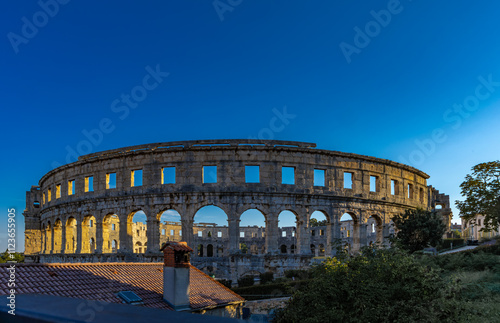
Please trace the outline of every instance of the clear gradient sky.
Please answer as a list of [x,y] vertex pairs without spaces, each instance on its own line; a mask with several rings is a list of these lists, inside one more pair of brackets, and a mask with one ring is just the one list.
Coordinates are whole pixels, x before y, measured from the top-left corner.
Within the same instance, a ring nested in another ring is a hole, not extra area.
[[[13,207],[17,213],[18,250],[24,250],[22,212],[25,205],[25,192],[53,167],[74,160],[78,154],[146,143],[181,140],[229,138],[260,138],[315,142],[320,148],[375,156],[409,164],[429,174],[428,183],[451,196],[452,201],[460,198],[459,185],[474,164],[499,159],[500,143],[500,3],[496,1],[426,1],[422,0],[380,1],[275,1],[253,0],[181,1],[112,1],[43,0],[4,2],[0,14],[0,85],[2,119],[1,134],[2,145],[0,199],[0,251],[6,248],[7,209]],[[271,127],[271,119],[285,110],[288,116],[283,127]],[[105,132],[90,145],[85,145],[86,135],[101,127]]]

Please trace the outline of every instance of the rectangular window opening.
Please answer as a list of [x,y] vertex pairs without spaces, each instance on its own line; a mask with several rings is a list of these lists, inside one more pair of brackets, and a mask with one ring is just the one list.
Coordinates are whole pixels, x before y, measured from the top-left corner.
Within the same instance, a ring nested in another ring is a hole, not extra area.
[[407,187],[407,196],[409,199],[413,199],[414,192],[413,191],[413,186],[412,184],[408,184]]
[[48,189],[48,194],[47,192],[48,198],[48,202],[52,201],[51,200],[52,194],[51,193],[51,189]]
[[240,238],[244,238],[245,237],[245,233],[246,232],[242,231],[240,233]]
[[352,181],[353,177],[353,173],[349,172],[344,172],[344,189],[352,189],[353,183]]
[[314,186],[325,186],[325,170],[318,169],[314,169]]
[[245,182],[248,183],[260,183],[260,167],[258,166],[245,166]]
[[106,176],[106,189],[112,189],[116,188],[116,173],[107,173]]
[[202,231],[198,231],[198,237],[202,237],[203,236],[203,232]]
[[61,196],[61,185],[59,184],[57,185],[56,186],[56,199],[60,198]]
[[286,237],[287,235],[286,231],[282,231],[282,237]]
[[294,185],[295,183],[295,167],[290,167],[282,166],[282,184],[289,184]]
[[398,195],[398,181],[396,180],[391,180],[391,195]]
[[42,198],[42,203],[45,204],[46,202],[46,195],[44,191]]
[[217,237],[221,238],[222,236],[222,232],[220,231],[218,232],[217,233]]
[[205,183],[217,183],[217,166],[203,166],[202,178],[202,182]]
[[370,192],[377,192],[379,191],[378,184],[379,186],[379,181],[377,176],[370,176]]
[[139,170],[132,170],[131,173],[131,187],[143,186],[143,173],[142,169],[137,169]]
[[175,167],[163,167],[161,173],[161,184],[175,184]]
[[94,190],[93,187],[93,176],[88,176],[86,177],[85,178],[85,192],[92,192]]
[[68,183],[68,196],[76,194],[75,193],[75,180],[69,180]]

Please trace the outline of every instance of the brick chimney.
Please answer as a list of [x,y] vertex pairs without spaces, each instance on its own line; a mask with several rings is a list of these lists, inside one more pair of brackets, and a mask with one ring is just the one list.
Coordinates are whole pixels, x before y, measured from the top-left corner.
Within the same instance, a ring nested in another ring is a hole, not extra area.
[[177,311],[190,310],[190,305],[189,297],[190,289],[190,253],[194,251],[188,246],[186,242],[167,242],[162,246],[161,250],[164,254],[163,281],[163,299],[166,301]]

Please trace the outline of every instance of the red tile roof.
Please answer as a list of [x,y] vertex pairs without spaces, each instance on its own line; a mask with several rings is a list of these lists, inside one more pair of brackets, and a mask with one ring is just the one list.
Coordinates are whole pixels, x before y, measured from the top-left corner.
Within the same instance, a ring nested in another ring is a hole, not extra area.
[[[16,264],[15,273],[16,293],[20,294],[33,293],[78,298],[90,300],[99,300],[112,303],[120,303],[123,301],[115,295],[121,291],[129,290],[134,292],[143,299],[145,307],[172,309],[163,299],[163,264],[159,263],[59,263],[57,264]],[[232,303],[238,303],[244,301],[242,297],[227,288],[193,266],[190,266],[190,304],[192,309],[221,306]],[[10,274],[8,270],[10,264],[0,264],[0,295],[9,295],[11,289],[8,284]]]

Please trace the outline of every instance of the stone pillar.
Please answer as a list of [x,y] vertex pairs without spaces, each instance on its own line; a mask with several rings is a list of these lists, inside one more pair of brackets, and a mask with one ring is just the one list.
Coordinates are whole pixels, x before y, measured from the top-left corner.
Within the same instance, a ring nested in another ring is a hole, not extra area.
[[147,225],[147,252],[150,253],[159,253],[160,251],[160,238],[159,225],[160,223],[156,217],[157,216],[148,216]]
[[54,239],[55,225],[51,227],[51,231],[50,233],[51,235],[50,248],[49,252],[50,254],[54,253]]
[[382,235],[383,237],[381,245],[384,246],[389,246],[389,242],[388,238],[390,233],[390,224],[383,224],[382,229]]
[[229,254],[236,253],[239,251],[239,224],[240,220],[232,218],[233,219],[228,219],[229,244]]
[[66,229],[67,229],[66,225],[62,225],[61,223],[61,246],[60,253],[62,254],[66,253]]
[[103,248],[103,223],[101,222],[96,221],[95,226],[96,224],[96,246],[95,253],[100,254],[102,254]]
[[332,256],[334,252],[333,243],[334,239],[333,237],[333,233],[332,229],[334,225],[329,222],[328,222],[326,226],[326,241],[325,256]]
[[118,217],[120,218],[119,227],[119,240],[120,240],[118,244],[119,252],[124,253],[133,253],[133,249],[132,242],[133,241],[132,222],[129,222],[127,216],[126,216],[122,218]]
[[296,249],[297,253],[302,255],[311,254],[310,245],[311,238],[310,231],[308,228],[307,223],[305,220],[298,220],[296,223],[297,233],[296,231],[297,237],[297,244]]
[[269,213],[268,217],[265,222],[266,222],[266,234],[265,241],[266,249],[266,253],[277,254],[278,254],[278,241],[279,237],[278,236],[279,232],[278,225],[278,217],[274,215],[270,214]]
[[353,219],[352,223],[353,227],[352,234],[352,247],[351,251],[354,253],[355,253],[359,252],[360,248],[360,222],[359,220],[355,220]]
[[360,249],[365,246],[367,246],[367,230],[368,224],[366,223],[360,223],[359,228],[359,239]]
[[181,219],[182,225],[182,234],[181,241],[183,241],[187,243],[189,247],[191,247],[194,251],[195,249],[195,255],[197,251],[196,246],[194,246],[193,233],[193,218],[191,217],[189,218]]

